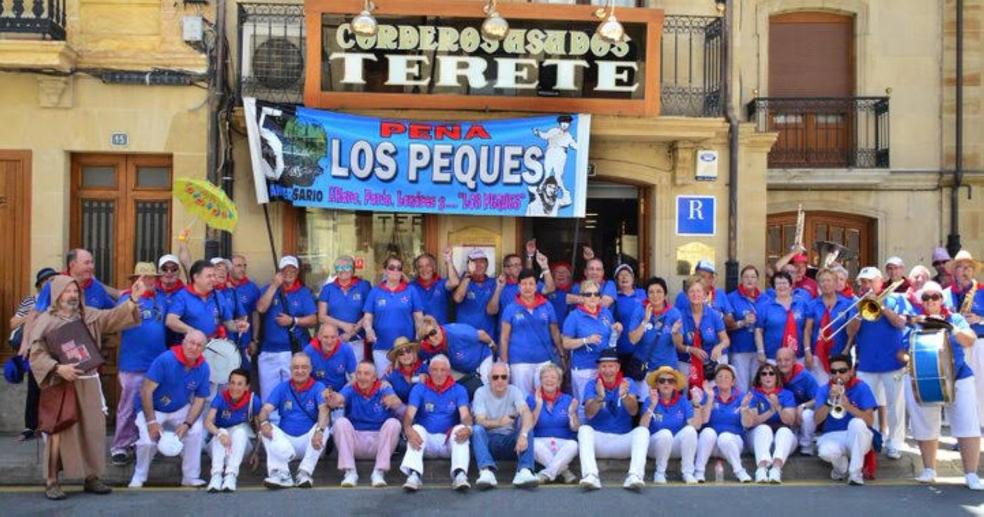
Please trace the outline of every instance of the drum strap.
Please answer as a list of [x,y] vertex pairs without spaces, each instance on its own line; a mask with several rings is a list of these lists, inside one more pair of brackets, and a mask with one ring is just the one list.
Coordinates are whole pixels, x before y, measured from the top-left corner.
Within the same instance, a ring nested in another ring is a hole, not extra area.
[[[292,386],[288,386],[288,391],[290,392],[297,404],[304,413],[316,423],[318,422],[317,415],[313,416],[308,412],[299,399]],[[292,382],[289,379],[288,382]]]

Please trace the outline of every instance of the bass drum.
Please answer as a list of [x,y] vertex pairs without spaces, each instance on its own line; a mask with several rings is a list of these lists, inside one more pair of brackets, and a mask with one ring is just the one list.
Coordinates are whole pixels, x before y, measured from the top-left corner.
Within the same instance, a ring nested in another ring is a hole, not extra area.
[[918,404],[926,406],[951,404],[954,400],[955,382],[954,363],[949,331],[944,328],[924,329],[911,332],[909,350],[910,358],[908,366],[914,397]]
[[212,339],[206,346],[203,352],[204,357],[209,366],[210,372],[210,383],[217,385],[226,384],[230,373],[241,366],[242,358],[238,347],[234,342],[227,339]]

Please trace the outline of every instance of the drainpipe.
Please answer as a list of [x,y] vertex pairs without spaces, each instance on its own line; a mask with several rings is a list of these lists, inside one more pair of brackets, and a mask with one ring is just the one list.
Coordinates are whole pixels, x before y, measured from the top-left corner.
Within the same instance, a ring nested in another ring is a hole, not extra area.
[[955,115],[955,157],[953,179],[950,195],[951,210],[950,215],[950,233],[947,238],[947,249],[952,257],[961,249],[961,240],[959,232],[959,191],[962,185],[963,175],[962,153],[963,149],[962,141],[963,125],[963,43],[963,0],[956,0],[956,60]]
[[739,147],[738,141],[739,133],[739,125],[732,94],[731,82],[732,58],[731,24],[733,19],[733,0],[726,0],[722,24],[722,94],[725,101],[725,116],[729,126],[729,144],[728,155],[729,159],[728,184],[728,258],[726,262],[726,290],[729,292],[737,288],[738,284],[739,263],[737,257],[737,229],[738,207],[737,198]]
[[[225,44],[226,4],[225,0],[219,0],[215,3],[216,9],[216,19],[215,30],[216,34],[215,47],[209,59],[210,84],[208,104],[209,109],[207,157],[207,178],[209,182],[220,187],[224,187],[223,180],[224,173],[220,169],[220,163],[225,168],[224,152],[219,134],[221,130],[221,116],[224,99],[225,77]],[[228,257],[229,245],[229,236],[223,232],[210,228],[206,228],[205,235],[205,257],[209,258],[219,256]]]

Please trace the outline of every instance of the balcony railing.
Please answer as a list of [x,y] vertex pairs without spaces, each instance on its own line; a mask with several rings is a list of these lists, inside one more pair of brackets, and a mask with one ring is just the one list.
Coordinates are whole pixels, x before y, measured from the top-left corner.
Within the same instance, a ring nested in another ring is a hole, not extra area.
[[817,97],[813,98],[755,98],[747,106],[749,120],[755,123],[759,131],[774,131],[780,134],[768,156],[768,167],[774,168],[889,168],[889,97]]
[[698,16],[665,16],[661,41],[660,77],[661,81],[661,114],[670,116],[713,117],[722,116],[722,87],[721,78],[722,56],[722,19],[718,17]]
[[0,0],[0,34],[7,33],[32,34],[42,37],[40,39],[65,40],[66,32],[65,0]]

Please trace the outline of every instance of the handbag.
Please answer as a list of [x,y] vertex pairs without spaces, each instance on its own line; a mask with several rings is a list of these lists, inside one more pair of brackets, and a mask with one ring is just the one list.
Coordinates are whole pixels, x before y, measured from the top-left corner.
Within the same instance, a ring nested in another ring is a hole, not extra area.
[[38,430],[48,434],[56,434],[76,424],[78,420],[78,409],[75,389],[73,382],[61,382],[43,388],[40,393],[39,402]]

